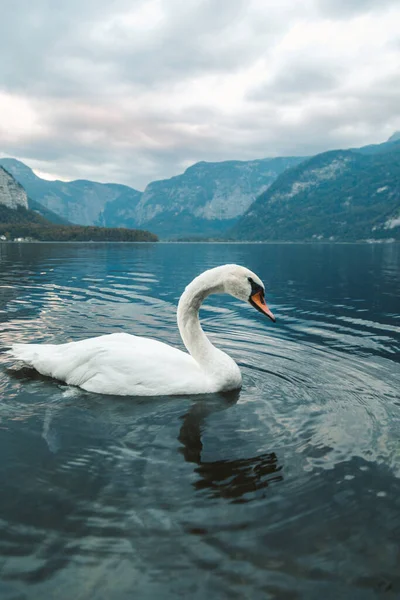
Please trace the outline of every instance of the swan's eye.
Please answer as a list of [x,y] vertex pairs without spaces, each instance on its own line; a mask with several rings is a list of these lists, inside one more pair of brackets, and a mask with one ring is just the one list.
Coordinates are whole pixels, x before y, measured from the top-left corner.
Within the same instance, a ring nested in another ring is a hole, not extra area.
[[258,284],[250,277],[248,277],[248,280],[251,285],[251,292],[250,297],[258,293],[260,294],[263,299],[264,295],[264,291],[263,287]]

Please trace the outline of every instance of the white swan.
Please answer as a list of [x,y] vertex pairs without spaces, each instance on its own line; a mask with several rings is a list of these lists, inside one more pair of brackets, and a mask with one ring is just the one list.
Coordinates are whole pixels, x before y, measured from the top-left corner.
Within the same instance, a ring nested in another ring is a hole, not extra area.
[[177,312],[177,318],[180,334],[189,354],[156,340],[123,333],[116,333],[79,341],[57,345],[49,344],[15,344],[9,352],[15,358],[34,368],[40,373],[95,393],[118,395],[149,396],[209,393],[233,390],[241,387],[242,380],[239,368],[233,359],[212,344],[202,330],[199,320],[199,308],[206,297],[213,293],[226,293],[249,303],[275,321],[274,317],[264,301],[264,287],[260,279],[248,269],[237,265],[223,265],[204,272],[193,280],[186,288],[179,301]]

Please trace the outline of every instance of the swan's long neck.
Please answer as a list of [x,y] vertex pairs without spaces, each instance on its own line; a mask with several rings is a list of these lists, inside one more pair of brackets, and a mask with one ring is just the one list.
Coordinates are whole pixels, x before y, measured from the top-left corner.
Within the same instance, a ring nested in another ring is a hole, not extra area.
[[214,382],[214,387],[220,391],[239,388],[241,384],[241,374],[239,368],[233,359],[213,345],[202,330],[199,319],[199,308],[209,294],[225,292],[223,280],[225,267],[216,268],[205,272],[193,280],[187,287],[181,297],[178,305],[177,316],[178,325],[181,336],[186,348],[199,365],[209,379]]
[[222,353],[212,344],[205,334],[201,327],[199,319],[199,309],[206,297],[213,293],[219,293],[223,292],[222,285],[216,284],[208,284],[207,279],[200,275],[187,286],[179,301],[177,312],[177,320],[180,333],[183,341],[188,351],[199,364],[203,367],[208,367],[212,360]]

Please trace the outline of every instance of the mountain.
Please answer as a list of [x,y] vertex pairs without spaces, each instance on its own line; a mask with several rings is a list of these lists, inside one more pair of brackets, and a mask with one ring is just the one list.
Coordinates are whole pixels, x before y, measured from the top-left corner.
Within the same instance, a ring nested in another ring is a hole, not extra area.
[[382,145],[373,152],[342,150],[326,152],[315,156],[281,174],[269,189],[259,197],[228,234],[230,238],[240,240],[275,240],[298,241],[321,239],[350,240],[400,238],[400,143],[394,141]]
[[[9,158],[1,158],[0,165],[6,168],[25,189],[30,199],[38,203],[50,212],[44,213],[49,220],[54,220],[51,213],[56,214],[62,221],[86,225],[119,226],[127,226],[128,222],[123,217],[123,213],[127,205],[134,208],[141,196],[141,192],[124,185],[114,184],[105,184],[83,180],[78,180],[69,182],[57,181],[48,181],[40,178],[25,164],[17,160]],[[111,206],[116,202],[115,210]]]
[[44,226],[50,224],[39,214],[39,211],[29,210],[29,200],[24,189],[6,169],[0,166],[0,229],[3,224],[14,225],[19,225],[34,224]]
[[[15,159],[0,159],[0,163],[25,187],[31,200],[38,202],[47,209],[73,223],[92,224],[110,227],[145,227],[165,237],[178,237],[184,235],[216,235],[227,230],[245,211],[259,194],[268,188],[280,173],[303,160],[300,156],[246,161],[229,161],[218,163],[199,162],[190,167],[182,174],[169,179],[150,183],[143,193],[124,185],[99,183],[81,180],[69,182],[47,181],[36,176],[30,168]],[[41,212],[50,220],[55,221],[52,217]]]
[[388,142],[395,142],[400,141],[400,131],[396,131],[388,140]]
[[[15,186],[19,186],[20,193],[23,197],[23,201],[19,204],[31,210],[45,218],[48,221],[58,224],[69,224],[68,221],[45,207],[35,200],[27,196],[25,189],[23,187],[15,178],[11,173],[12,169],[12,163],[13,159],[4,159],[6,163],[11,162],[10,166],[11,166],[10,172],[5,168],[0,166],[0,195],[3,206],[6,204],[5,199],[4,192],[1,188],[1,180],[4,179],[4,171],[7,175],[9,184],[12,188]],[[20,163],[26,171],[29,176],[29,173],[36,177],[30,169],[21,163]],[[13,193],[14,203],[17,196]],[[14,162],[18,164],[18,161]],[[14,209],[14,206],[10,207]]]
[[0,235],[12,240],[19,237],[28,238],[44,241],[157,241],[157,236],[147,231],[122,228],[106,228],[100,227],[58,224],[52,223],[43,217],[38,211],[29,209],[28,197],[25,190],[6,169],[0,166]]
[[175,238],[180,236],[193,235],[210,236],[219,234],[227,230],[246,210],[260,193],[268,188],[278,175],[291,166],[300,162],[304,158],[296,157],[289,157],[246,161],[228,161],[216,163],[200,162],[190,167],[182,174],[166,180],[152,182],[146,188],[135,210],[135,222],[139,225],[144,225],[164,237]]
[[[0,163],[24,186],[28,193],[28,206],[49,220],[110,227],[146,228],[165,239],[232,236],[240,239],[286,239],[311,239],[315,236],[330,236],[351,239],[357,235],[367,235],[370,220],[375,235],[388,236],[395,235],[383,219],[387,211],[395,210],[396,187],[394,181],[396,170],[393,160],[400,146],[400,132],[396,132],[385,143],[319,154],[312,158],[299,157],[273,158],[248,161],[204,162],[196,163],[177,176],[165,180],[151,182],[142,193],[128,186],[110,183],[104,184],[82,180],[68,182],[43,180],[24,164],[14,159],[0,159]],[[385,164],[390,165],[388,196],[386,191]],[[340,199],[348,196],[350,200],[340,210]],[[342,220],[335,224],[336,216]],[[376,192],[380,188],[385,188],[383,192]]]

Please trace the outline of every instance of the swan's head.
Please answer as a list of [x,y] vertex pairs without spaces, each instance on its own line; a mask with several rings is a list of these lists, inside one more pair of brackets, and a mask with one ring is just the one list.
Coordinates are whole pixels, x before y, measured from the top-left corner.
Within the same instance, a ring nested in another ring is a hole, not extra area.
[[258,276],[247,268],[237,265],[224,265],[221,270],[223,290],[227,293],[242,301],[249,302],[255,308],[270,318],[274,323],[276,319],[268,307],[265,301],[265,286]]

